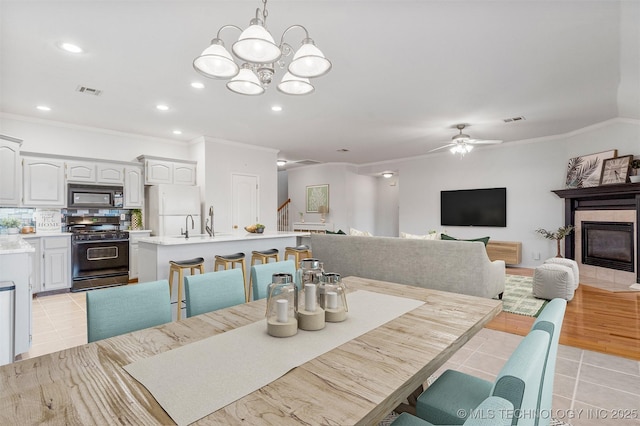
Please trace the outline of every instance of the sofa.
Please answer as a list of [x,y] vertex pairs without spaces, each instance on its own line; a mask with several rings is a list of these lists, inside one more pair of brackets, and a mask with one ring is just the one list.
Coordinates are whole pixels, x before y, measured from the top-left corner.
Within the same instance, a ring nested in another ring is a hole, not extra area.
[[311,246],[313,257],[323,262],[325,272],[337,272],[343,277],[354,276],[417,286],[433,289],[488,298],[501,297],[505,287],[505,262],[500,260],[490,261],[487,255],[485,245],[481,242],[431,240],[390,237],[374,237],[324,234],[311,234]]

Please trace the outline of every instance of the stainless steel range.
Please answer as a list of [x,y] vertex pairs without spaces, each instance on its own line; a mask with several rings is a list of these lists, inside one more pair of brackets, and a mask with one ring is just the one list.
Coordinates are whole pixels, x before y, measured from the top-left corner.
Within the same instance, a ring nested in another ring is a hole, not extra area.
[[104,287],[128,284],[129,262],[129,232],[119,230],[120,224],[118,217],[104,216],[100,217],[90,216],[67,216],[66,221],[66,228],[68,232],[72,232],[72,286],[71,291],[75,292]]

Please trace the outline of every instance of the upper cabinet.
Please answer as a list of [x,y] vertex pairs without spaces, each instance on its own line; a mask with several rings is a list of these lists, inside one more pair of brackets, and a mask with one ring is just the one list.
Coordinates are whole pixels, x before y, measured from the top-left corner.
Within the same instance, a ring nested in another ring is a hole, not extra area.
[[138,166],[125,166],[124,189],[124,208],[142,208],[144,200],[144,188],[142,172],[142,167]]
[[136,158],[144,164],[144,182],[146,185],[167,184],[196,185],[196,161],[176,160],[142,155]]
[[123,185],[124,181],[125,168],[123,165],[114,163],[100,163],[85,161],[74,161],[66,160],[67,172],[67,181],[70,182],[90,183],[116,185]]
[[107,184],[122,185],[125,180],[125,169],[122,165],[105,163],[97,163],[97,178],[96,183],[103,184]]
[[23,157],[23,206],[30,207],[48,207],[61,208],[66,206],[65,187],[65,165],[63,161],[50,158],[27,157]]
[[92,162],[72,161],[66,161],[67,173],[67,181],[71,182],[96,183],[96,163]]
[[0,206],[19,206],[21,195],[20,174],[20,147],[23,141],[9,136],[0,135]]

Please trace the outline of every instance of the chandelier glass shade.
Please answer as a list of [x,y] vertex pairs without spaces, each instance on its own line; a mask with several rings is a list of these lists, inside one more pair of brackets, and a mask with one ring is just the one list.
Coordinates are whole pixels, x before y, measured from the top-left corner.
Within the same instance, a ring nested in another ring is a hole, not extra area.
[[[257,9],[255,18],[251,20],[249,27],[244,30],[234,25],[226,25],[220,28],[211,43],[193,62],[194,70],[209,78],[220,79],[228,79],[227,88],[235,93],[247,95],[261,95],[272,81],[277,69],[287,70],[277,87],[280,92],[291,95],[305,95],[313,92],[314,88],[309,79],[325,75],[333,65],[315,45],[305,27],[296,24],[289,27],[282,34],[279,45],[275,43],[274,39],[266,27],[267,10],[266,6],[267,0],[263,0],[263,10]],[[283,41],[285,36],[290,30],[300,28],[306,33],[300,48],[294,53],[291,46]],[[240,36],[232,46],[233,57],[220,37],[223,31],[230,28],[240,31]],[[293,58],[286,67],[284,59],[293,53]],[[262,19],[258,16],[262,11]],[[240,61],[239,65],[234,58]]]
[[463,156],[468,153],[473,149],[473,146],[468,144],[465,142],[458,142],[458,143],[450,148],[450,152],[454,154],[461,154],[461,156]]

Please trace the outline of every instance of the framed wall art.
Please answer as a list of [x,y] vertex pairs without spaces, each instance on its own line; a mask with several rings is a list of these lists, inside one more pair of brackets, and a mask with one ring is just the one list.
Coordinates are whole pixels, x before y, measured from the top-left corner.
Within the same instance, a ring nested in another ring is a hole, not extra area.
[[626,183],[628,179],[633,158],[633,155],[628,155],[620,157],[607,159],[604,160],[602,170],[600,182],[601,185],[616,184]]
[[582,188],[599,186],[601,178],[603,161],[607,159],[617,157],[617,149],[613,150],[571,158],[568,164],[566,179],[566,188]]
[[306,187],[306,213],[328,213],[329,209],[329,184],[324,184],[322,185],[314,185]]

